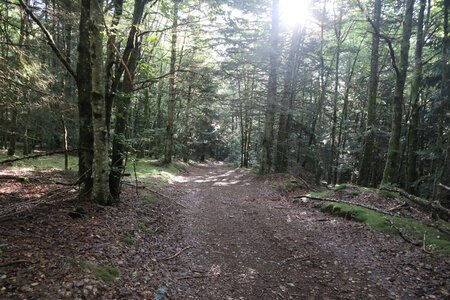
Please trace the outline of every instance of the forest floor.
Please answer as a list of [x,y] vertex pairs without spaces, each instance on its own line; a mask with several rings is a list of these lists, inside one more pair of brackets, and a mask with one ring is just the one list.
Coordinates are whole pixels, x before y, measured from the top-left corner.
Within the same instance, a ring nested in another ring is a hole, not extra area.
[[[316,202],[305,200],[293,203],[288,194],[279,191],[277,175],[255,178],[250,171],[230,167],[222,163],[208,163],[189,166],[183,171],[171,177],[168,183],[155,180],[140,183],[143,188],[136,191],[132,186],[125,187],[122,202],[114,207],[102,207],[77,199],[75,190],[66,188],[63,200],[47,202],[0,224],[0,298],[31,299],[197,299],[443,299],[449,296],[450,256],[426,251],[405,241],[400,236],[376,232],[366,224],[335,217],[320,211]],[[46,186],[46,193],[57,187],[45,181],[42,173],[36,178],[29,174],[27,180],[19,179],[18,174],[5,171],[0,174],[2,193],[0,203],[11,201],[13,193],[27,188],[36,198],[36,180]],[[76,206],[82,206],[86,212],[82,218],[72,218],[68,215]],[[306,191],[290,190],[299,195]],[[149,190],[158,190],[157,195]]]

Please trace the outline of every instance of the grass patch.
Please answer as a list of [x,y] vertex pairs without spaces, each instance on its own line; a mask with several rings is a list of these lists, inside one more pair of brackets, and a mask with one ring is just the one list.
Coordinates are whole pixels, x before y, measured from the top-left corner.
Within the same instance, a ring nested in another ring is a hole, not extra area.
[[128,232],[126,232],[125,235],[120,237],[120,241],[130,245],[133,244],[133,240],[131,234]]
[[[139,180],[147,181],[154,177],[160,178],[165,181],[170,182],[175,175],[180,171],[185,169],[189,165],[182,162],[174,162],[168,165],[161,164],[158,160],[154,160],[146,158],[141,159],[136,159],[136,174]],[[129,159],[128,163],[126,167],[126,173],[130,173],[134,179],[134,168],[133,161]]]
[[[21,160],[13,163],[9,166],[5,168],[8,169],[34,170],[54,169],[52,170],[64,170],[64,154],[56,154],[48,156],[43,156],[38,158]],[[78,170],[78,156],[68,155],[69,161],[69,170]],[[8,159],[23,157],[22,155],[15,155],[11,157],[6,155],[6,150],[0,150],[0,161]]]
[[427,225],[424,223],[411,218],[395,217],[385,215],[372,210],[357,206],[341,203],[337,203],[325,202],[319,210],[354,221],[367,223],[369,225],[375,230],[383,233],[398,234],[397,230],[390,225],[385,219],[385,216],[392,220],[396,227],[403,229],[406,234],[422,244],[424,233],[426,237],[426,243],[429,248],[434,249],[446,254],[450,253],[450,235],[441,232],[435,228]]
[[81,271],[86,269],[90,271],[93,275],[102,280],[106,282],[113,281],[119,278],[121,274],[119,270],[114,267],[109,265],[101,266],[97,266],[89,262],[82,258],[66,258],[66,262],[67,262],[80,269]]
[[323,190],[325,191],[316,192],[312,192],[308,195],[314,197],[318,197],[320,198],[325,196],[329,194],[330,193],[332,192],[329,190]]

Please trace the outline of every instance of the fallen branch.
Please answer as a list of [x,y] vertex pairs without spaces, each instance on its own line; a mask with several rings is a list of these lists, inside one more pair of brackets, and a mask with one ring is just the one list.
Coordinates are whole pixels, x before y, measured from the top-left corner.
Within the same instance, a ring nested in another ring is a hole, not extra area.
[[6,262],[1,264],[0,263],[0,267],[4,267],[16,264],[20,264],[31,263],[33,262],[26,260],[17,260],[15,261]]
[[447,221],[450,219],[450,210],[444,207],[438,202],[432,202],[416,196],[410,194],[398,188],[386,187],[380,187],[380,190],[384,190],[398,193],[402,196],[409,200],[418,205],[429,209],[435,213],[441,218]]
[[380,213],[392,216],[394,216],[394,214],[390,212],[382,210],[372,206],[357,203],[341,200],[337,199],[323,198],[305,195],[301,195],[303,196],[296,196],[293,198],[306,198],[317,201],[321,201],[332,202],[341,203],[358,206],[368,209],[376,211]]
[[194,279],[204,278],[211,277],[211,275],[197,275],[195,276],[188,276],[177,278],[177,280],[181,280]]
[[49,152],[28,156],[12,159],[11,159],[0,161],[0,164],[12,163],[18,161],[29,159],[32,159],[40,157],[53,155],[56,154],[60,154],[68,152],[73,152],[79,150],[77,149],[70,149],[68,150],[61,150],[50,152]]
[[389,209],[388,210],[388,211],[392,211],[400,208],[406,205],[406,202],[403,202]]
[[416,246],[420,246],[421,244],[418,242],[416,242],[407,237],[399,227],[395,226],[395,225],[392,220],[388,219],[389,218],[384,218],[387,222],[391,224],[391,225],[399,234],[405,241],[412,244]]
[[192,246],[188,246],[184,248],[179,251],[173,255],[169,257],[163,259],[166,260],[170,260],[177,257],[178,256],[185,251],[191,248],[192,248]]

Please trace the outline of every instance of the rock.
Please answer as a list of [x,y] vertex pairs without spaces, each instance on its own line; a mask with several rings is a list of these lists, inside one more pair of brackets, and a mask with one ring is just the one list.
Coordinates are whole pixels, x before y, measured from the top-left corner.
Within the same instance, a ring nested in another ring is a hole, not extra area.
[[79,282],[76,282],[75,281],[74,286],[79,288],[84,286],[84,282],[82,281],[77,281]]

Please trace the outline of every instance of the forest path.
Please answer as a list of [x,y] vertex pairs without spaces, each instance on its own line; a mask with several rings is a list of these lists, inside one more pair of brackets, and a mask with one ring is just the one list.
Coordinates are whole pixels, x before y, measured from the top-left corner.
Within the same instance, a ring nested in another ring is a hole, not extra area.
[[184,207],[179,221],[183,232],[182,247],[191,246],[170,263],[181,275],[173,279],[170,295],[176,299],[325,299],[397,298],[393,292],[401,292],[401,284],[394,287],[391,279],[379,268],[380,260],[368,243],[377,243],[381,237],[371,234],[364,225],[344,220],[337,220],[322,213],[310,205],[291,204],[266,181],[253,178],[249,172],[244,170],[235,170],[222,163],[210,163],[191,166],[186,174],[178,176],[174,185],[168,191]]

